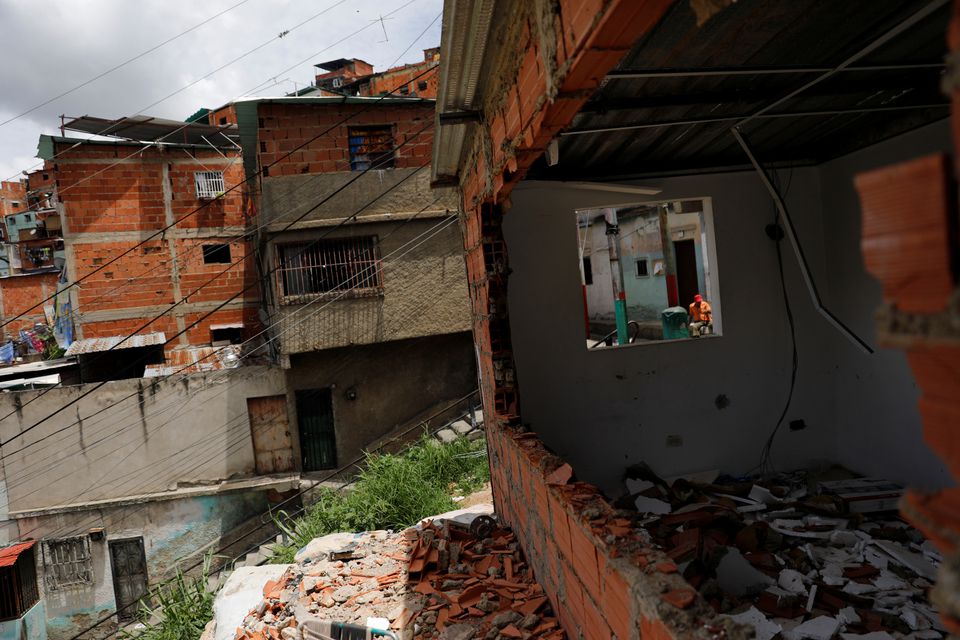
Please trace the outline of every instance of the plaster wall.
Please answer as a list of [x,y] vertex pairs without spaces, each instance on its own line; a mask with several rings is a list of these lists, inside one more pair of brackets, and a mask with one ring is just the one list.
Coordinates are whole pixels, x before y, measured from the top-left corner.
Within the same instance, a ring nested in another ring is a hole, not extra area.
[[[878,347],[873,355],[864,355],[841,339],[835,345],[836,368],[835,375],[836,420],[838,436],[836,457],[839,461],[863,473],[884,476],[922,488],[939,488],[954,484],[945,466],[923,441],[923,428],[917,407],[919,392],[903,351]],[[882,286],[866,272],[860,247],[861,208],[852,180],[857,173],[938,152],[952,153],[949,123],[945,120],[824,164],[819,168],[824,216],[824,237],[829,277],[824,293],[832,310],[872,345],[876,346],[874,312],[882,302]]]
[[[596,192],[527,182],[516,189],[503,223],[512,274],[509,283],[510,318],[523,420],[550,447],[572,464],[580,477],[617,496],[624,467],[643,460],[664,475],[715,468],[740,474],[758,466],[762,445],[782,409],[789,386],[791,356],[789,330],[782,302],[775,247],[763,231],[774,215],[772,202],[753,172],[646,180],[642,184],[663,189],[655,198]],[[574,209],[698,197],[711,197],[718,263],[711,266],[719,286],[712,302],[723,310],[723,335],[696,340],[638,345],[589,352],[584,348]],[[797,322],[801,365],[794,399],[786,421],[803,418],[808,426],[804,431],[782,430],[773,451],[776,467],[786,469],[833,457],[836,439],[832,380],[835,364],[827,345],[833,331],[812,308],[791,254],[785,252],[785,273]],[[826,278],[818,171],[811,169],[794,170],[788,200],[816,278]],[[682,446],[667,446],[667,436],[681,436]]]
[[276,308],[279,323],[276,331],[282,353],[290,354],[330,348],[468,331],[470,327],[470,313],[460,231],[455,221],[434,218],[401,224],[397,222],[350,225],[332,232],[318,229],[276,234],[270,242],[271,261],[278,242],[302,242],[317,238],[377,236],[382,265],[382,294],[360,297],[331,293],[303,304],[283,304]]
[[220,539],[246,520],[268,510],[266,492],[251,491],[173,500],[157,501],[116,507],[69,512],[19,519],[21,538],[53,539],[86,534],[90,528],[101,527],[106,532],[103,540],[90,542],[93,583],[89,585],[76,585],[53,590],[46,585],[43,555],[38,546],[36,554],[38,583],[43,603],[45,600],[48,634],[54,640],[71,637],[89,625],[116,610],[109,546],[110,541],[142,537],[147,563],[147,573],[150,584],[156,584],[170,577],[181,559],[190,558],[184,569],[197,561],[193,556],[207,544],[215,550]]
[[[477,387],[476,368],[472,337],[468,330],[458,333],[345,348],[331,349],[293,356],[287,384],[293,397],[295,390],[333,387],[332,395],[337,447],[338,464],[343,465],[359,456],[366,446],[431,407],[463,397]],[[355,401],[347,399],[346,392],[349,388],[357,393]]]
[[[279,367],[255,366],[159,379],[132,379],[108,382],[98,388],[93,384],[59,387],[48,390],[0,394],[0,413],[11,416],[0,424],[9,510],[13,512],[127,497],[174,489],[180,483],[209,483],[254,474],[254,456],[245,398],[284,394],[284,377]],[[76,399],[77,403],[58,413],[57,409]],[[109,405],[111,410],[97,413]]]
[[44,600],[42,598],[20,618],[0,622],[0,640],[47,640],[45,606]]

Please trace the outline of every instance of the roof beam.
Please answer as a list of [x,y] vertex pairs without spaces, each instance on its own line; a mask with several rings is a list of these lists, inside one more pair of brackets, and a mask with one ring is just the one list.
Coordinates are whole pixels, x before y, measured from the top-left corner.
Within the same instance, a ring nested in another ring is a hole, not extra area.
[[824,74],[838,72],[896,71],[926,69],[942,69],[946,65],[942,62],[918,63],[850,66],[839,69],[832,67],[794,66],[771,66],[749,67],[742,66],[728,67],[628,69],[612,71],[605,77],[609,80],[694,77],[723,76],[766,75],[801,74]]

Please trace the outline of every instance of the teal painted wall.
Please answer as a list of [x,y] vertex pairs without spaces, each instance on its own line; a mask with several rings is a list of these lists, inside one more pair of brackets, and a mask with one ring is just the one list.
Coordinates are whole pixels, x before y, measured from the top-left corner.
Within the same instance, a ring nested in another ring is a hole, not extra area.
[[[626,255],[624,261],[624,287],[627,301],[628,319],[642,322],[659,321],[661,311],[668,306],[666,283],[665,277],[661,275],[653,275],[653,265],[655,261],[663,259],[662,252],[639,255]],[[649,275],[638,277],[636,273],[636,260],[647,258]]]
[[0,622],[0,640],[47,640],[46,619],[44,600],[40,599],[35,605],[24,614],[21,618]]

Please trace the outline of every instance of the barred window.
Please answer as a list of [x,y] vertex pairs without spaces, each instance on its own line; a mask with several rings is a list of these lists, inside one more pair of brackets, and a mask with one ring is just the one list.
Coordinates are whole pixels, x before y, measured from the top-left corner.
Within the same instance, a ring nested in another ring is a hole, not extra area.
[[279,285],[285,302],[295,302],[297,297],[331,293],[359,295],[376,295],[382,290],[382,266],[375,235],[354,238],[327,239],[311,242],[277,244],[278,274]]
[[351,170],[384,169],[394,167],[394,144],[392,126],[380,126],[349,127],[348,132]]
[[224,175],[222,171],[201,171],[194,173],[196,190],[196,195],[198,199],[213,199],[221,196],[225,191]]
[[43,541],[43,559],[45,584],[48,589],[54,591],[68,586],[93,584],[93,573],[89,539],[86,535],[67,538]]

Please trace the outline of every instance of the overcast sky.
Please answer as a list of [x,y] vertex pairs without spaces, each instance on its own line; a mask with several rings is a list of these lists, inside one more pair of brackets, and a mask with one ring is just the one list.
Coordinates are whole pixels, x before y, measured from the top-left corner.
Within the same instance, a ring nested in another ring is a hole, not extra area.
[[[35,154],[40,133],[58,133],[59,115],[113,117],[142,114],[182,120],[201,107],[214,108],[242,95],[282,95],[312,82],[315,63],[342,57],[364,59],[381,71],[394,62],[409,45],[414,44],[398,63],[422,61],[422,49],[439,45],[440,22],[439,18],[418,41],[414,41],[442,11],[442,0],[208,0],[201,3],[184,0],[0,0],[0,25],[4,25],[0,48],[0,123],[70,89],[241,2],[233,9],[166,45],[83,88],[0,127],[0,180],[5,180],[38,163]],[[154,106],[147,107],[268,41],[262,48]]]

